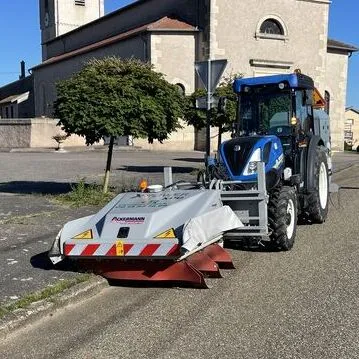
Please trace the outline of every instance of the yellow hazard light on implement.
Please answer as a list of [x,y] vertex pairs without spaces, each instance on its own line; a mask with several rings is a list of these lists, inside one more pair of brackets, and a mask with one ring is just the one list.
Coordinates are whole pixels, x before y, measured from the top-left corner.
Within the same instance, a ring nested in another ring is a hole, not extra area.
[[85,231],[79,234],[74,237],[73,238],[73,239],[84,240],[93,239],[93,234],[92,230],[89,230]]
[[173,228],[170,229],[166,231],[161,233],[154,238],[156,239],[172,239],[176,238],[175,232]]
[[124,256],[125,254],[124,249],[124,245],[123,241],[116,241],[116,256]]

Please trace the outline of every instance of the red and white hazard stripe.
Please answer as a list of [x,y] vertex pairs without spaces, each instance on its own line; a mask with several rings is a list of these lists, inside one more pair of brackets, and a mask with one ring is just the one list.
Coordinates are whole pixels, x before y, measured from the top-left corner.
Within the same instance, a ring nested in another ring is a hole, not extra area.
[[[144,257],[159,256],[163,257],[168,256],[174,256],[178,254],[180,245],[169,242],[162,243],[154,243],[150,244],[140,243],[127,243],[123,244],[124,256],[131,257]],[[116,244],[110,243],[95,244],[95,243],[88,244],[82,243],[64,243],[64,255],[67,256],[90,257],[117,257],[116,248]]]

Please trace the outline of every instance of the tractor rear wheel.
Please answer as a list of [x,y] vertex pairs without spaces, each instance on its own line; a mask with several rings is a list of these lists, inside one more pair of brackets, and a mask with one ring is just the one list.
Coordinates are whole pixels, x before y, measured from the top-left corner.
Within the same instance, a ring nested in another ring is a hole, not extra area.
[[295,240],[297,223],[297,197],[295,189],[289,186],[283,186],[275,189],[271,192],[268,207],[268,217],[269,229],[271,232],[270,237],[273,244],[280,249],[286,251],[290,250],[293,246]]
[[323,147],[317,147],[315,155],[316,156],[313,177],[314,175],[314,188],[312,192],[308,195],[308,212],[310,220],[316,223],[322,223],[326,220],[328,212],[329,188],[329,183],[328,168],[327,157],[325,151]]

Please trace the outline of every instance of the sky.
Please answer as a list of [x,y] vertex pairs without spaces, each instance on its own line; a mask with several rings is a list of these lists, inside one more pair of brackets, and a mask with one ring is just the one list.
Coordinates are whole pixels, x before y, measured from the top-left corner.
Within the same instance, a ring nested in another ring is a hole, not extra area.
[[[20,61],[24,60],[28,69],[41,62],[40,30],[39,25],[38,0],[0,0],[1,5],[0,20],[0,87],[17,79],[19,74]],[[359,0],[332,0],[330,11],[329,30],[329,37],[359,47],[359,31],[356,24],[357,24],[359,12]],[[359,52],[354,54],[349,60],[349,75],[347,101],[347,106],[353,106],[359,109]],[[105,12],[109,13],[135,0],[105,0]],[[297,21],[303,21],[303,27],[305,27],[305,19],[299,16]],[[308,46],[310,46],[310,39],[308,39]]]

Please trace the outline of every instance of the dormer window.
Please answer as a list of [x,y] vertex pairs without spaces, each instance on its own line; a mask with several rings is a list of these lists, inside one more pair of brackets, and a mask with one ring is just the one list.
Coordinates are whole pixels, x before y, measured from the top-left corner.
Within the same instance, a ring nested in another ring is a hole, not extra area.
[[269,34],[280,35],[284,35],[284,32],[282,27],[280,23],[277,21],[273,19],[266,19],[262,24],[260,28],[260,33],[263,34]]

